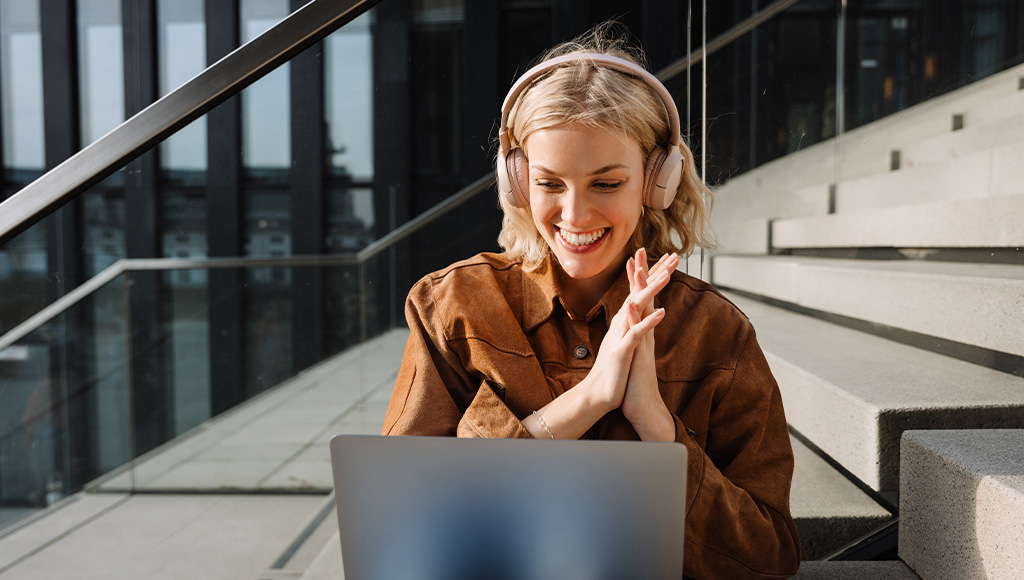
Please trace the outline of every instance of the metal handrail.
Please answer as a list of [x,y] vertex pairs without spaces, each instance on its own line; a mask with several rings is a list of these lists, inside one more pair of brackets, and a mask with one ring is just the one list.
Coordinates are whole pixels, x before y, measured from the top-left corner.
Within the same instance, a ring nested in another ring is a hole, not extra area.
[[460,190],[356,253],[325,255],[264,258],[215,258],[193,259],[167,258],[141,259],[122,259],[117,261],[0,337],[0,351],[14,344],[91,295],[96,291],[126,272],[143,271],[276,267],[343,266],[357,266],[362,265],[480,193],[489,190],[494,181],[494,174],[489,174],[466,186]]
[[381,0],[313,0],[261,35],[237,49],[40,177],[0,204],[0,244],[4,244],[51,212],[122,167],[157,143],[206,113],[225,100],[253,83],[316,42],[368,10]]

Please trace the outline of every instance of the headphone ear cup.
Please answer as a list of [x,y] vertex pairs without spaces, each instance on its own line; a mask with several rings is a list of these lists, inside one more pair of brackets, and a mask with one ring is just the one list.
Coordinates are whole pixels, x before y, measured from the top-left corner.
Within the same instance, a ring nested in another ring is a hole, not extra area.
[[645,171],[644,204],[650,208],[664,210],[670,206],[677,192],[682,176],[684,158],[678,148],[672,147],[668,150],[658,147],[649,155]]
[[512,205],[519,208],[524,208],[529,206],[529,196],[528,163],[522,149],[516,148],[511,151],[507,157],[507,167],[511,190],[512,195],[508,198]]
[[525,157],[520,149],[516,148],[507,154],[500,148],[496,164],[496,168],[499,192],[508,204],[514,207],[523,208],[529,205],[527,167]]
[[656,182],[667,155],[664,149],[660,147],[656,147],[647,158],[644,174],[643,204],[648,207],[655,207],[652,204],[654,196],[653,192],[656,188]]

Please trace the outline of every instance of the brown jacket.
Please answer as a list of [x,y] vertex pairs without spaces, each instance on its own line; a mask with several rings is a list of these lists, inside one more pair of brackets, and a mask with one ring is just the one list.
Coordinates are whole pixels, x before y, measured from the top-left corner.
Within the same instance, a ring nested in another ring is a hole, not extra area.
[[[709,285],[677,271],[655,302],[666,310],[666,317],[655,330],[657,374],[663,398],[676,420],[676,440],[688,448],[687,514],[684,559],[685,575],[696,578],[784,578],[797,573],[800,557],[799,542],[788,504],[794,461],[780,394],[747,318]],[[624,272],[585,319],[573,320],[563,306],[551,264],[531,273],[500,254],[482,254],[424,277],[411,289],[405,310],[411,332],[383,428],[383,434],[476,437],[531,437],[520,421],[581,381],[589,372],[610,321],[629,293]],[[618,410],[602,418],[583,438],[604,439],[639,439],[634,429]]]

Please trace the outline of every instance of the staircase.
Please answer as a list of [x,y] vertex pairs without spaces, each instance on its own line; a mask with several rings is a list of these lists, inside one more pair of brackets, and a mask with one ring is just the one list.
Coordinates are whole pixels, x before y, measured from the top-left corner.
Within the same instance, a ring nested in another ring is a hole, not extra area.
[[[1024,258],[1024,67],[1017,67],[842,136],[840,143],[823,143],[781,159],[732,180],[718,190],[713,218],[722,243],[706,271],[707,277],[749,316],[780,386],[793,435],[875,502],[900,514],[899,554],[922,578],[1019,577],[1024,571],[1024,535],[1016,524],[994,525],[981,511],[1013,515],[1003,521],[1024,519]],[[828,562],[804,566],[803,577],[876,577],[859,563]],[[951,530],[953,550],[928,550]],[[980,511],[948,508],[960,501]],[[992,492],[977,482],[998,479]],[[805,556],[818,556],[804,537]],[[908,571],[892,562],[895,578]]]

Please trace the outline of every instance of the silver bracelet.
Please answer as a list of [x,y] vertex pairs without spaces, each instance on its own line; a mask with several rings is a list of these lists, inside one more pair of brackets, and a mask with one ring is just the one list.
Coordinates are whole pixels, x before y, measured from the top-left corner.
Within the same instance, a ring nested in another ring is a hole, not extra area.
[[541,415],[535,410],[533,413],[537,418],[543,428],[547,433],[551,439],[555,439],[555,437],[545,421]]

